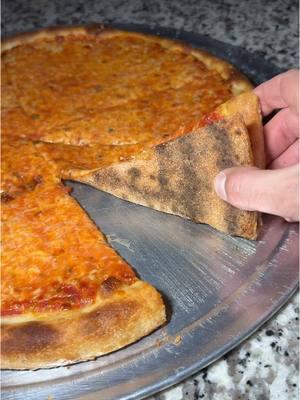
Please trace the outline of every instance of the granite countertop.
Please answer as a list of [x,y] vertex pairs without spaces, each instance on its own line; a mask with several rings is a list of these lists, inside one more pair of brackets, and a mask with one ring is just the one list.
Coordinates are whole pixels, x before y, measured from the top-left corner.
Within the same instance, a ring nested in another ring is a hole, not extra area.
[[298,400],[299,389],[298,385],[299,349],[299,295],[295,295],[291,301],[274,317],[246,341],[219,360],[183,382],[146,400],[194,400],[198,399],[211,400]]
[[[298,2],[294,0],[251,1],[225,0],[210,1],[184,0],[165,1],[155,0],[150,1],[144,0],[134,1],[124,0],[94,1],[84,0],[2,0],[2,36],[47,26],[63,24],[76,24],[92,22],[115,22],[147,24],[186,30],[208,35],[224,42],[240,46],[252,52],[258,52],[265,58],[283,69],[298,67]],[[147,400],[190,400],[194,399],[227,400],[268,400],[287,400],[298,399],[299,297],[297,293],[281,311],[246,341],[221,359],[190,378],[161,393],[153,396]]]

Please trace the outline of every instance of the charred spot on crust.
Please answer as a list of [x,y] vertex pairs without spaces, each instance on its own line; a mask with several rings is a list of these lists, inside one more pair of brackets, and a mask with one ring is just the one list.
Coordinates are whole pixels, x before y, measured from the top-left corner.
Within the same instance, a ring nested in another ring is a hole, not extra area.
[[93,312],[89,314],[88,318],[104,321],[108,319],[111,320],[118,318],[125,319],[127,320],[127,318],[134,314],[138,307],[137,303],[134,301],[126,301],[122,302],[117,302],[110,304],[108,304]]
[[134,167],[130,168],[128,171],[128,175],[132,178],[130,179],[135,179],[141,176],[141,172],[138,168]]
[[58,332],[52,327],[44,323],[38,322],[31,322],[15,327],[16,326],[11,326],[7,328],[6,332],[2,333],[2,351],[4,354],[21,353],[34,353],[42,351],[47,348],[54,345],[58,340]]
[[129,177],[129,187],[135,190],[137,190],[137,186],[136,184],[139,177],[140,179],[141,174],[141,170],[135,167],[130,167],[132,168],[128,169],[127,173]]
[[165,155],[168,153],[168,148],[166,144],[161,144],[157,146],[156,149],[157,154],[160,155],[164,156]]
[[1,203],[6,203],[13,200],[15,198],[12,195],[6,192],[2,192],[4,193],[1,193]]
[[167,177],[162,174],[161,173],[158,177],[159,184],[162,186],[164,186],[168,184],[169,180]]
[[99,336],[112,333],[116,326],[121,327],[126,325],[131,317],[135,314],[139,307],[137,303],[133,301],[125,301],[121,302],[117,302],[105,305],[102,307],[88,314],[83,318],[81,320],[81,328],[87,335],[96,334]]
[[115,277],[109,277],[101,283],[101,292],[103,292],[105,294],[110,294],[119,287],[120,287],[121,283],[121,281]]
[[41,184],[43,181],[43,177],[40,175],[38,175],[33,178],[33,182],[37,185],[37,184]]
[[150,174],[149,178],[154,181],[156,180],[156,177],[152,174]]

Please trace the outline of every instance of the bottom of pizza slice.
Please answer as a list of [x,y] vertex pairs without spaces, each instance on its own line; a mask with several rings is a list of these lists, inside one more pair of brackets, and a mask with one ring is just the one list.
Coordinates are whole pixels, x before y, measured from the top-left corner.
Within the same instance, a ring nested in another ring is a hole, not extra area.
[[258,99],[254,94],[249,92],[234,98],[218,107],[215,111],[191,125],[179,130],[172,140],[157,145],[134,155],[134,159],[91,171],[83,172],[74,179],[89,184],[123,199],[164,212],[181,216],[199,223],[206,223],[225,233],[250,239],[256,239],[261,222],[260,216],[258,212],[240,210],[219,198],[214,189],[214,179],[223,169],[240,166],[263,166],[264,159],[262,128]]
[[3,244],[2,267],[2,323],[1,332],[2,368],[15,369],[34,369],[62,365],[90,359],[111,352],[127,345],[149,333],[165,322],[165,308],[160,294],[148,284],[138,279],[130,266],[106,243],[105,238],[76,202],[68,193],[67,188],[61,185],[45,182],[26,190],[2,204],[2,232]]

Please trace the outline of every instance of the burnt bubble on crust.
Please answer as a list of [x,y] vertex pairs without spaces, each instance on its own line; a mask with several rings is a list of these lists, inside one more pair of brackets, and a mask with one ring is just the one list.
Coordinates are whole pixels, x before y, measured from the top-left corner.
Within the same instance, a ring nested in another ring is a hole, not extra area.
[[1,195],[1,203],[8,203],[10,201],[14,200],[14,196],[13,196],[10,194],[6,192],[2,192]]
[[115,290],[120,287],[120,286],[122,283],[120,280],[115,277],[109,277],[101,283],[101,292],[106,295],[111,294]]
[[2,337],[1,350],[3,354],[33,353],[37,353],[55,345],[55,343],[58,343],[59,334],[57,330],[48,324],[40,322],[30,322],[17,326],[12,325],[8,327],[4,326],[4,329],[2,333]]
[[133,184],[134,184],[134,183],[141,175],[141,170],[135,167],[130,167],[132,168],[129,168],[127,172],[130,178],[130,183]]

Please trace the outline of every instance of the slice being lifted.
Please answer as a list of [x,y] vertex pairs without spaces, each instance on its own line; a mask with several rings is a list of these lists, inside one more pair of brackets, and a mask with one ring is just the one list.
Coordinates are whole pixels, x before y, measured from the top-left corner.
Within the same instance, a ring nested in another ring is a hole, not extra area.
[[[47,148],[25,142],[16,139],[8,144],[3,161],[5,176],[3,183],[2,229],[3,245],[2,268],[2,367],[19,369],[46,367],[84,360],[113,351],[128,344],[149,333],[165,321],[165,310],[161,297],[156,290],[146,283],[138,280],[131,268],[107,245],[103,236],[92,222],[59,182],[56,164],[49,159],[51,152],[46,152]],[[223,109],[229,109],[226,105],[209,115],[176,139],[136,153],[133,160],[90,171],[70,171],[77,179],[139,204],[209,224],[223,231],[252,239],[256,237],[259,220],[257,213],[241,211],[228,205],[216,196],[212,184],[215,175],[224,168],[236,165],[253,165],[252,149],[246,124],[260,128],[260,117],[255,96],[245,93],[243,102],[239,99],[230,104],[239,104],[238,108],[233,105],[234,115],[222,116]],[[245,119],[236,111],[244,112],[240,104],[245,105]],[[15,167],[10,165],[9,160],[20,160]],[[26,155],[25,159],[18,158],[19,153]],[[15,174],[13,167],[18,169],[19,174]],[[35,174],[35,169],[39,174],[39,180]]]
[[226,233],[252,239],[256,239],[260,221],[258,213],[239,210],[220,199],[216,194],[213,185],[214,177],[223,169],[235,166],[248,166],[255,165],[254,153],[258,164],[263,164],[263,142],[261,132],[261,117],[256,96],[249,92],[231,100],[218,108],[212,113],[193,126],[191,126],[180,132],[181,136],[176,139],[139,153],[133,160],[117,164],[83,175],[78,179],[124,199],[165,212],[178,215],[199,222],[206,223]]

